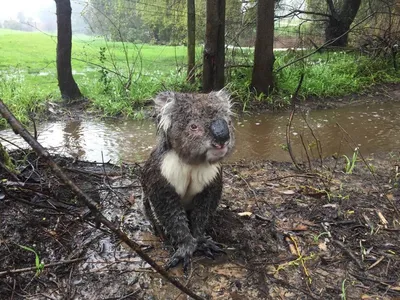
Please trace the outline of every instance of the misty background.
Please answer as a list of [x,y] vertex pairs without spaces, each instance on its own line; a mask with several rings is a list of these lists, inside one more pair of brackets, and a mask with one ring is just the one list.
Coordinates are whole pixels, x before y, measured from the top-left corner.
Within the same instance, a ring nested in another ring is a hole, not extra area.
[[[42,31],[52,33],[56,33],[56,8],[54,0],[12,0],[14,1],[1,0],[0,21],[0,28],[4,28],[16,30],[29,31]],[[95,26],[93,28],[93,23],[97,23],[93,19],[93,6],[97,6],[97,1],[93,0],[71,0],[72,14],[72,29],[75,34],[79,33],[91,35],[96,34],[107,35],[107,33]],[[277,2],[276,15],[283,15],[294,9],[305,9],[305,1],[301,0],[282,0]],[[243,10],[253,5],[250,1],[234,0],[229,1],[241,2]],[[132,19],[138,18],[135,13],[135,6],[132,6],[130,11]],[[137,0],[130,3],[140,3]],[[98,8],[94,13],[99,14]]]
[[[0,21],[0,28],[4,28],[27,31],[35,31],[56,32],[56,8],[54,0],[15,0],[9,1],[5,0],[1,0]],[[81,0],[83,1],[71,1],[72,11],[72,25],[74,33],[81,33],[90,34],[91,31],[84,16],[89,1]]]

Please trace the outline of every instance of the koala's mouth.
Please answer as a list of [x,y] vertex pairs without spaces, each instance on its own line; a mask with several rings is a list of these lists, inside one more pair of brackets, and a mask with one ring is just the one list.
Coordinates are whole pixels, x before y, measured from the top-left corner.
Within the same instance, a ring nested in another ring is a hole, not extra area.
[[214,149],[223,150],[225,147],[226,149],[229,142],[226,142],[222,144],[214,142],[212,142],[211,145]]
[[209,161],[211,163],[219,161],[225,157],[227,155],[228,151],[228,143],[223,144],[223,145],[215,143],[212,143],[212,147],[210,147],[207,151],[206,155],[207,157],[207,161]]

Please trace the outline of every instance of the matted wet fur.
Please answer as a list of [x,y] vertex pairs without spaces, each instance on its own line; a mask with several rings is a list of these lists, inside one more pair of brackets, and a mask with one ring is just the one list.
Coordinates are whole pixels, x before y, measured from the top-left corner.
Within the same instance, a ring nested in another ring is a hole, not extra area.
[[167,265],[168,269],[182,261],[185,269],[194,252],[200,251],[212,258],[214,253],[222,250],[212,240],[205,237],[204,232],[211,216],[217,208],[222,192],[222,168],[219,162],[232,152],[235,141],[234,132],[231,120],[232,113],[229,96],[224,90],[205,94],[191,94],[168,92],[159,94],[154,100],[158,116],[158,143],[144,166],[142,176],[143,196],[144,206],[147,214],[154,224],[159,234],[163,235],[176,251]]

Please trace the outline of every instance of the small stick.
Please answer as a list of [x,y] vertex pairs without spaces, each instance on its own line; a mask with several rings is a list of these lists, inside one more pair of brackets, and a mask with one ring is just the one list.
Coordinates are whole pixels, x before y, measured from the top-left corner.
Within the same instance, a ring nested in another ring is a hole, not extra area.
[[[7,275],[22,273],[31,271],[35,271],[38,269],[35,267],[28,267],[26,268],[16,269],[12,270],[0,271],[0,277]],[[44,265],[44,269],[45,268],[53,267],[66,264],[70,264],[76,262],[81,261],[86,259],[86,257],[82,257],[84,258],[78,258],[70,260],[62,261],[56,263],[52,263]]]
[[1,140],[8,143],[9,144],[22,151],[26,150],[16,144],[3,137],[0,137],[0,141]]
[[373,268],[379,264],[379,263],[386,257],[382,256],[380,258],[369,267],[368,268],[367,270],[369,270]]
[[304,139],[302,134],[300,134],[300,138],[303,148],[305,151],[305,152],[307,159],[309,167],[309,170],[312,170],[312,166],[309,154],[307,148],[306,143],[305,145]]
[[323,154],[321,142],[316,136],[314,131],[310,125],[307,119],[307,117],[305,113],[303,111],[302,116],[303,114],[303,119],[305,122],[308,128],[311,133],[312,137],[313,137],[316,144],[319,157],[320,161],[320,165],[322,168],[323,164],[322,152]]
[[292,149],[290,136],[291,128],[293,120],[296,110],[296,100],[304,78],[304,73],[302,73],[297,87],[296,90],[291,99],[291,102],[292,110],[290,114],[288,122],[286,126],[286,142],[289,154],[293,163],[294,163],[295,167],[300,171],[304,171],[299,165],[293,153]]
[[345,245],[341,242],[337,240],[333,240],[332,242],[339,246],[357,265],[360,268],[358,269],[364,270],[364,266],[361,263],[354,255],[349,249],[347,249]]
[[283,179],[292,178],[300,177],[305,178],[312,178],[321,177],[320,175],[316,174],[297,174],[293,175],[289,175],[278,177],[272,178],[265,180],[266,182],[273,181],[279,181]]

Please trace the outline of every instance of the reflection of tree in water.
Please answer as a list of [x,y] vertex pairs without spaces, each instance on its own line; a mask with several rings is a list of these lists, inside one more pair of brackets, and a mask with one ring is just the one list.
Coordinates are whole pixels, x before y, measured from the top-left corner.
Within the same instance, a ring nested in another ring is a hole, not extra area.
[[72,121],[66,122],[63,132],[64,144],[67,153],[75,158],[80,158],[85,155],[83,135],[82,124],[82,120]]

